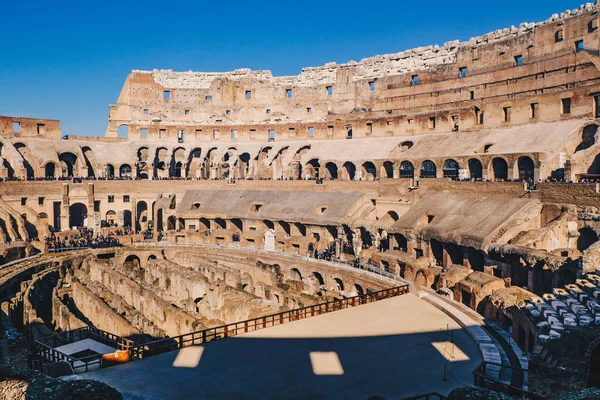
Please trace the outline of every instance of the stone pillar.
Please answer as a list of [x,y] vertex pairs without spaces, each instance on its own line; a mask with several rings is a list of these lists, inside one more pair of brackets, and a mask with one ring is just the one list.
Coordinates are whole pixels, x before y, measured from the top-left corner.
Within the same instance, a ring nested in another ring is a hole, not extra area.
[[69,223],[70,215],[69,184],[65,183],[63,186],[63,198],[61,208],[62,206],[61,217],[61,224],[62,230],[70,229]]
[[528,270],[528,275],[527,290],[531,292],[534,292],[534,283],[535,275],[533,267]]

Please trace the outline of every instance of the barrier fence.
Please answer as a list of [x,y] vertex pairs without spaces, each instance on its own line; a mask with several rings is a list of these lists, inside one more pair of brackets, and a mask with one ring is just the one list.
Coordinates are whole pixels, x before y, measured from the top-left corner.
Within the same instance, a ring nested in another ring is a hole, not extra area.
[[222,339],[303,319],[349,308],[382,300],[402,295],[409,292],[410,285],[401,285],[393,288],[314,305],[257,318],[206,329],[191,333],[158,340],[134,346],[130,348],[132,359],[139,359],[195,345],[201,345],[214,340]]
[[65,362],[69,364],[74,373],[81,373],[102,367],[102,362],[101,355],[97,354],[81,357],[73,357],[55,349],[61,346],[87,339],[91,339],[97,342],[104,344],[117,350],[127,350],[133,346],[134,342],[105,331],[90,326],[86,326],[75,330],[62,332],[46,337],[35,340],[33,344],[34,353],[38,355],[41,359],[47,362]]

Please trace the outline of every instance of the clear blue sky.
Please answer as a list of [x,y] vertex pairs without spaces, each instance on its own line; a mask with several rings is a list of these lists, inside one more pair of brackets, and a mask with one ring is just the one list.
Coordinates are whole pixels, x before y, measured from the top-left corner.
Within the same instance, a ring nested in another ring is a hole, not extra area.
[[270,69],[274,75],[297,75],[304,66],[318,66],[330,61],[344,62],[431,44],[439,44],[456,39],[462,40],[523,22],[537,22],[568,9],[578,8],[578,0],[498,1],[467,0],[457,1],[437,0],[404,2],[400,1],[285,0],[277,1],[145,1],[33,1],[3,1],[0,28],[0,115],[61,119],[64,134],[103,135],[107,123],[108,106],[115,103],[127,74],[133,69],[172,69],[178,71],[229,71],[237,68]]

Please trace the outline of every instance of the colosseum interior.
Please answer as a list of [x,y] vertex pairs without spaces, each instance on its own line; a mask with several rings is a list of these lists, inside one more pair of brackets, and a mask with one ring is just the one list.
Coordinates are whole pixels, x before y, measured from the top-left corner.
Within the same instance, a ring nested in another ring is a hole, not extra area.
[[58,120],[0,116],[0,260],[2,396],[25,399],[41,375],[47,393],[86,378],[104,382],[107,395],[131,399],[226,398],[358,398],[462,399],[466,390],[503,392],[504,398],[561,399],[573,393],[600,397],[600,330],[600,4],[595,2],[536,23],[500,30],[463,42],[454,41],[351,62],[304,68],[298,76],[275,77],[268,71],[238,70],[220,73],[133,70],[126,78],[116,103],[110,106],[105,137],[65,136]]

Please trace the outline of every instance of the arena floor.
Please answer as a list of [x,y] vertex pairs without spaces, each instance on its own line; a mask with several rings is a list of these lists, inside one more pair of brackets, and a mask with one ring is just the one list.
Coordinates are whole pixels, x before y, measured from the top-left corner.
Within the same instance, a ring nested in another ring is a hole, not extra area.
[[[364,399],[378,394],[388,400],[432,391],[446,393],[462,384],[472,384],[471,371],[483,360],[478,347],[468,334],[446,315],[414,295],[411,294],[271,328],[208,344],[168,353],[123,365],[79,375],[84,378],[100,380],[122,391],[163,399]],[[446,356],[450,361],[448,365],[449,373],[446,381],[442,380]],[[450,342],[450,336],[454,337],[454,347]]]

